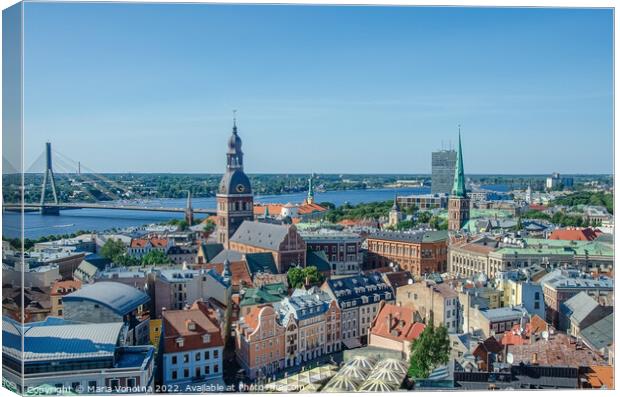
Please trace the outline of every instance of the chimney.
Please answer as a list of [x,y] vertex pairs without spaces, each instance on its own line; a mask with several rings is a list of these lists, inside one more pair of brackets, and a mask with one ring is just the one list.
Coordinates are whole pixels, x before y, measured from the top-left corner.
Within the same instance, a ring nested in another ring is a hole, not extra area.
[[534,365],[538,364],[537,361],[538,355],[537,353],[533,353],[532,358],[532,364]]
[[388,332],[390,332],[392,328],[393,318],[393,317],[392,313],[389,313],[387,318],[387,322]]

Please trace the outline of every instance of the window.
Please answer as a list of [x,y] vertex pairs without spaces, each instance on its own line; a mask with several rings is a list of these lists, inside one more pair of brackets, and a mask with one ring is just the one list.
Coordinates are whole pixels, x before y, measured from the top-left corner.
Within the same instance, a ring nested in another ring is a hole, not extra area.
[[183,357],[183,361],[184,363],[188,363],[189,361],[189,354],[184,354]]
[[219,367],[216,363],[214,366],[214,373],[218,373],[219,371]]
[[72,390],[77,391],[79,392],[81,387],[81,386],[80,382],[73,382],[71,385]]
[[88,384],[89,392],[92,391],[94,392],[97,387],[97,382],[95,381],[89,381]]
[[134,378],[128,378],[127,381],[127,386],[130,388],[134,388],[136,385],[136,379]]
[[110,387],[113,389],[118,389],[120,384],[119,381],[119,379],[112,379],[110,382]]
[[196,367],[195,370],[195,377],[198,378],[201,376],[201,369],[200,367]]
[[216,360],[219,356],[219,352],[218,350],[214,350],[213,355],[213,356]]
[[177,356],[175,355],[171,357],[171,363],[173,364],[177,364]]
[[203,337],[203,343],[209,343],[210,341],[210,334],[204,334]]
[[200,354],[199,352],[195,354],[195,361],[200,361]]
[[205,360],[209,360],[210,359],[210,355],[209,351],[205,351],[204,354],[204,358]]
[[189,370],[190,369],[186,368],[184,370],[184,378],[188,378],[189,376]]
[[174,380],[178,379],[177,378],[177,371],[175,370],[173,371],[172,372],[171,378]]

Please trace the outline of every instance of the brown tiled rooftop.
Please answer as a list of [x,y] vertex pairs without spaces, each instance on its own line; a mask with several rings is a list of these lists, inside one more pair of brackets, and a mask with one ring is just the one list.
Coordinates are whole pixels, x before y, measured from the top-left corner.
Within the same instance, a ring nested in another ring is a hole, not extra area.
[[597,353],[587,347],[583,343],[578,345],[575,339],[563,333],[556,333],[549,336],[549,340],[540,339],[530,344],[514,345],[508,347],[508,352],[512,354],[514,363],[527,362],[534,363],[534,358],[539,365],[554,366],[564,366],[577,367],[597,365],[605,365],[606,361]]

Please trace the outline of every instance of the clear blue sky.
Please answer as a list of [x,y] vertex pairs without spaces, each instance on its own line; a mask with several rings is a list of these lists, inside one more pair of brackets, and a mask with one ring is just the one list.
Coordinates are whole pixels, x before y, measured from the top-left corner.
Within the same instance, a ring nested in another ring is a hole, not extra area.
[[612,10],[277,6],[98,4],[27,4],[25,11],[25,94],[26,168],[42,150],[48,138],[57,150],[99,172],[224,172],[226,142],[231,130],[231,109],[237,109],[247,172],[430,173],[431,151],[457,139],[457,124],[462,124],[465,171],[471,173],[613,173]]

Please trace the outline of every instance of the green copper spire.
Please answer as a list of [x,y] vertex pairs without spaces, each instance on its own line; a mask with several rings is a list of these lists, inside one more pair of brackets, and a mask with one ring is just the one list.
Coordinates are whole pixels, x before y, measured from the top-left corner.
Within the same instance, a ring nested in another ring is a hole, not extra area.
[[307,196],[307,203],[311,204],[312,203],[314,202],[314,189],[313,185],[314,173],[310,176],[309,180],[309,184]]
[[461,144],[460,125],[459,128],[459,139],[457,156],[453,188],[452,189],[452,196],[459,197],[466,197],[465,181],[464,172],[462,150]]

